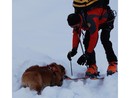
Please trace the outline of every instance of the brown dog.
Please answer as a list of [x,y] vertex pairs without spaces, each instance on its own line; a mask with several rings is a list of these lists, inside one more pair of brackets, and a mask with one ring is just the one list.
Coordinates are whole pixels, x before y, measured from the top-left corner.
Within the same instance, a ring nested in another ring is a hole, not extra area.
[[51,63],[50,65],[45,66],[41,66],[35,65],[31,67],[26,70],[25,71],[22,76],[22,86],[24,87],[28,87],[32,90],[36,90],[38,94],[41,94],[41,90],[45,88],[47,86],[61,86],[63,82],[63,80],[65,73],[65,68],[61,65],[59,65],[55,63]]

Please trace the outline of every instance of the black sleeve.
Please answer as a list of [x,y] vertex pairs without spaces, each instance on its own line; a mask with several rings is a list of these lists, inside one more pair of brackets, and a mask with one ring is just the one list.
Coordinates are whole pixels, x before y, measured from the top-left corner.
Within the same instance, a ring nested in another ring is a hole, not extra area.
[[98,1],[100,5],[107,6],[109,4],[109,0],[100,0]]
[[104,0],[106,5],[108,5],[109,4],[109,0]]

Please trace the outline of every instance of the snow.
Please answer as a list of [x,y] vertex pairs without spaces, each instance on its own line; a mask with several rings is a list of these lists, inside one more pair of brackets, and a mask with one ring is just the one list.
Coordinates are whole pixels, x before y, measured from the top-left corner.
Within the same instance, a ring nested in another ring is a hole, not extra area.
[[[37,95],[36,91],[30,91],[30,89],[21,87],[21,76],[26,69],[31,66],[36,64],[43,65],[43,66],[52,62],[56,62],[62,64],[65,68],[67,72],[67,75],[71,76],[70,71],[69,63],[65,63],[68,61],[55,60],[43,54],[35,53],[36,52],[29,50],[27,53],[27,50],[20,50],[21,48],[16,47],[19,51],[16,52],[15,50],[15,52],[17,55],[19,58],[15,58],[12,59],[15,61],[17,61],[17,64],[13,65],[13,98],[51,98],[53,95],[53,98],[86,98],[86,96],[89,96],[89,98],[119,98],[117,97],[118,91],[118,77],[117,73],[112,76],[105,77],[105,79],[103,80],[89,80],[91,79],[83,80],[74,81],[70,80],[65,80],[63,81],[63,85],[60,87],[55,86],[53,87],[47,87],[43,90],[41,95]],[[75,63],[73,63],[73,69],[74,77],[78,76],[80,73],[80,76],[83,76],[85,72],[86,68],[85,66],[80,66]],[[22,63],[19,61],[18,63],[18,59],[23,59],[24,62]],[[24,51],[25,54],[23,54],[23,52],[21,51]],[[25,56],[26,54],[26,58]]]
[[[103,80],[89,80],[91,79],[74,81],[69,80],[65,80],[63,81],[63,85],[60,87],[55,86],[53,87],[47,87],[42,91],[41,95],[36,95],[36,91],[32,91],[28,88],[25,88],[21,87],[21,77],[24,71],[29,67],[33,65],[37,64],[41,66],[44,66],[53,62],[55,62],[59,64],[61,64],[65,67],[67,75],[71,77],[75,77],[84,76],[86,70],[86,66],[81,66],[76,63],[77,58],[82,54],[80,47],[78,50],[78,54],[73,58],[72,62],[73,72],[74,76],[71,76],[70,66],[70,62],[67,60],[66,56],[69,50],[71,50],[72,29],[67,25],[67,20],[66,22],[67,15],[73,12],[72,1],[70,0],[59,0],[55,1],[51,0],[43,1],[45,0],[14,0],[12,1],[13,5],[13,41],[13,56],[12,61],[13,59],[12,68],[12,97],[15,98],[71,98],[118,98],[118,75],[117,73],[111,76],[105,77],[105,79]],[[101,44],[100,40],[99,38],[98,44],[95,50],[96,50],[97,63],[99,70],[101,74],[105,74],[107,69],[108,64],[106,60],[105,53]],[[118,33],[117,26],[117,17],[115,23],[115,27],[112,31],[111,35],[111,39],[113,43],[113,47],[116,54],[117,56],[118,54],[117,37]],[[112,0],[110,5],[111,5],[113,9],[117,10],[117,2]]]

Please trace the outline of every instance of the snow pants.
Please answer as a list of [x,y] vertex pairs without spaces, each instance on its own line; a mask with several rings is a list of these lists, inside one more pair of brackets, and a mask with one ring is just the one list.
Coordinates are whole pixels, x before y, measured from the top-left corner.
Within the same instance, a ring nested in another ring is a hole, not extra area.
[[[99,28],[103,31],[101,31],[101,37],[100,35],[101,42],[104,48],[106,55],[107,60],[108,62],[117,61],[117,58],[113,50],[112,43],[110,40],[110,33],[114,26],[113,27],[114,20],[112,21],[107,23],[103,26]],[[95,51],[93,49],[93,52],[88,54],[89,56],[88,60],[87,61],[87,65],[97,64],[96,63]],[[85,47],[86,50],[87,48],[89,43],[90,33],[87,31],[86,30],[85,37],[83,43]]]

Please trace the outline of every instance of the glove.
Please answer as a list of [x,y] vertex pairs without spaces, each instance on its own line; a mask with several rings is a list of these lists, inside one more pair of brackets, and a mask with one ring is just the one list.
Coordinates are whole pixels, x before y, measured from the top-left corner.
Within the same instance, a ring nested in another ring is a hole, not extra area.
[[86,62],[88,58],[88,55],[86,54],[82,54],[84,55],[81,55],[77,61],[78,64],[80,65],[84,65]]
[[72,50],[68,52],[67,56],[68,60],[72,61],[71,60],[71,57],[75,56],[77,53],[77,49],[73,48]]

